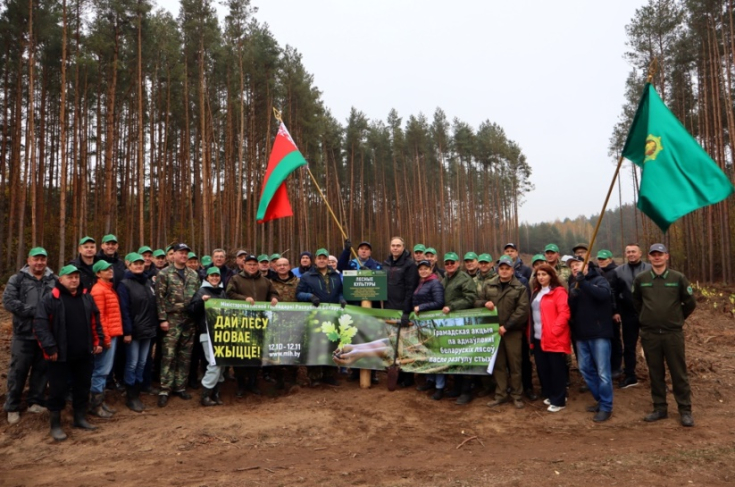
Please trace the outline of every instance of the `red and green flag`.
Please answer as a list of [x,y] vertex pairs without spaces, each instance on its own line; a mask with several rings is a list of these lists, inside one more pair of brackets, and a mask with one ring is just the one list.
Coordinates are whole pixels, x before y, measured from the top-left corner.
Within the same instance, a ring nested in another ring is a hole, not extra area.
[[637,207],[648,216],[665,232],[671,224],[681,217],[699,208],[720,202],[733,193],[733,185],[727,176],[668,109],[651,84],[647,82],[625,144],[622,155],[640,167],[642,172]]
[[288,198],[286,183],[287,177],[298,168],[308,163],[297,148],[284,123],[281,122],[276,136],[267,167],[260,200],[257,211],[256,219],[259,224],[275,219],[293,216],[293,211]]

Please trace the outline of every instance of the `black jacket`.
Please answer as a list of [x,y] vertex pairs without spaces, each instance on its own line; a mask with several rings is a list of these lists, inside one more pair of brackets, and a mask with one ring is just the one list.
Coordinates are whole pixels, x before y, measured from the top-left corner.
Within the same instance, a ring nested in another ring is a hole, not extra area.
[[3,293],[3,305],[5,309],[13,314],[13,336],[18,339],[27,340],[35,340],[33,333],[33,322],[37,308],[43,297],[55,287],[56,278],[51,270],[47,267],[44,275],[40,280],[31,274],[29,267],[26,265],[16,274],[10,278]]
[[317,296],[321,303],[327,303],[338,304],[343,300],[341,275],[330,268],[328,270],[328,278],[330,283],[328,292],[327,287],[321,274],[316,268],[312,268],[310,271],[302,275],[298,284],[296,296],[298,301],[306,302],[310,301],[313,295]]
[[156,337],[159,324],[156,305],[156,300],[152,282],[146,272],[135,274],[127,270],[117,290],[120,305],[123,324],[123,334],[126,336],[130,335],[135,340],[142,340]]
[[[92,265],[88,266],[84,263],[80,255],[79,255],[68,263],[74,265],[80,272],[80,286],[89,293],[96,282],[97,278],[93,270]],[[93,264],[99,260],[96,254],[93,260]]]
[[514,263],[514,268],[515,274],[524,277],[529,282],[531,277],[532,273],[531,268],[525,265],[519,257]]
[[615,277],[616,275],[615,270],[618,266],[613,260],[609,265],[605,267],[600,269],[603,275],[607,280],[609,284],[611,289],[612,299],[612,310],[613,314],[618,313],[617,304],[617,299],[614,286],[615,286]]
[[387,300],[385,304],[385,309],[401,310],[405,313],[410,313],[412,309],[413,293],[417,286],[419,277],[416,264],[413,260],[408,251],[404,250],[403,254],[395,261],[391,255],[384,263],[384,269],[387,273]]
[[104,260],[111,264],[114,272],[113,277],[113,287],[116,291],[125,274],[127,270],[125,263],[123,259],[119,258],[118,254],[116,253],[111,257],[106,256],[101,249],[95,256],[95,262],[99,260]]
[[638,316],[633,304],[632,285],[635,278],[640,273],[651,270],[651,264],[641,261],[637,265],[633,265],[626,263],[616,268],[614,273],[612,289],[615,295],[618,312],[625,315],[634,316],[636,320]]
[[[205,303],[202,298],[206,295],[212,298],[222,299],[226,299],[226,294],[225,289],[221,286],[221,282],[218,287],[213,287],[208,281],[204,281],[199,289],[192,299],[187,307],[187,310],[193,318],[197,326],[197,329],[200,334],[208,332],[205,309]],[[210,328],[209,333],[211,337],[214,332]]]
[[[61,292],[67,292],[60,283],[49,293],[45,295],[37,309],[33,325],[33,330],[47,360],[53,354],[58,353],[58,361],[63,362],[67,360],[67,352],[68,340],[64,306],[61,297]],[[98,309],[91,295],[81,289],[77,292],[83,292],[79,299],[83,299],[87,325],[90,329],[88,348],[91,356],[95,347],[104,343],[104,334]]]
[[435,274],[431,274],[424,282],[420,282],[413,293],[412,302],[413,307],[419,306],[419,312],[441,310],[444,306],[444,289],[439,278]]
[[[576,340],[587,340],[603,338],[611,339],[613,335],[612,306],[611,290],[608,281],[599,272],[597,266],[590,266],[588,273],[581,282],[576,280],[571,276],[569,282],[569,305],[571,313],[571,329]],[[575,283],[580,282],[578,287]]]

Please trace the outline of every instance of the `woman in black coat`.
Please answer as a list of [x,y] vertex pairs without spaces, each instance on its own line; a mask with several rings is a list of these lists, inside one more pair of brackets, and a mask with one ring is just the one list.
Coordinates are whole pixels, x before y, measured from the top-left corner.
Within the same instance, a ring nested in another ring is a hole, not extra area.
[[[427,260],[423,260],[418,263],[419,284],[413,294],[412,304],[414,313],[418,314],[425,311],[441,310],[444,306],[445,302],[444,297],[444,289],[438,276],[432,272],[431,263]],[[418,391],[427,391],[437,388],[431,398],[438,401],[443,397],[446,378],[444,374],[428,374],[426,383],[417,387]]]

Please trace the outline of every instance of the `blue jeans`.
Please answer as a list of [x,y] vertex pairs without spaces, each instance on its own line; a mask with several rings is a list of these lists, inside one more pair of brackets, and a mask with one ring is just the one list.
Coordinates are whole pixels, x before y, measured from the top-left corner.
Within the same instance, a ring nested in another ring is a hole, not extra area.
[[106,384],[107,378],[112,369],[113,365],[118,337],[112,337],[109,349],[103,349],[101,353],[94,356],[94,366],[91,381],[91,393],[95,394],[99,394],[103,392]]
[[599,403],[599,407],[601,411],[611,412],[613,405],[613,389],[611,375],[611,339],[593,339],[591,340],[577,340],[577,354],[579,369],[595,400]]
[[152,339],[144,339],[142,340],[133,340],[128,344],[125,345],[126,349],[126,357],[124,377],[125,384],[129,386],[133,386],[137,383],[143,383],[144,372]]
[[434,381],[436,385],[436,389],[444,389],[446,381],[446,375],[444,374],[427,374],[427,381]]

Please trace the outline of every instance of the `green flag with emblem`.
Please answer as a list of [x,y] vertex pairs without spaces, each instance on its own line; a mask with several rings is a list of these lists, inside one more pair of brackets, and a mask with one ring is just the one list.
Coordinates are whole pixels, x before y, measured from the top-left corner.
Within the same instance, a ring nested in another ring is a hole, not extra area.
[[637,207],[648,216],[665,232],[674,221],[697,209],[722,201],[732,193],[734,188],[729,179],[665,105],[651,84],[647,82],[625,144],[622,155],[640,167],[642,172]]

